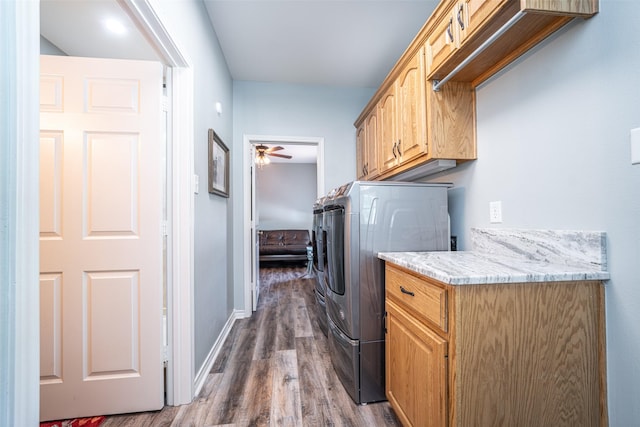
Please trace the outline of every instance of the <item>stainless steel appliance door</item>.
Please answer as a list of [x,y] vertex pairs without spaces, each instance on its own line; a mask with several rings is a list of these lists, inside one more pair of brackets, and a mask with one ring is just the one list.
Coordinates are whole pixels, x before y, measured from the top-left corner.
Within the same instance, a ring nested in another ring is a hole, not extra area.
[[318,324],[320,329],[326,337],[328,334],[328,327],[327,320],[326,305],[324,296],[322,295],[316,290],[314,293],[315,294],[316,306],[318,320]]
[[323,263],[323,228],[322,224],[323,220],[323,214],[322,210],[315,209],[313,216],[312,238],[313,252],[313,265],[317,271],[323,271],[324,268]]
[[316,292],[320,292],[324,298],[325,293],[324,280],[323,276],[324,272],[323,257],[323,235],[322,228],[323,214],[321,209],[314,209],[312,233],[313,261],[313,269],[315,281],[315,286]]
[[325,269],[325,282],[327,286],[325,296],[328,315],[342,332],[352,339],[360,339],[359,308],[358,290],[359,286],[357,262],[359,256],[358,243],[358,220],[349,212],[350,200],[346,197],[336,201],[335,205],[324,211],[324,227],[327,239],[327,269]]
[[335,207],[324,212],[323,219],[323,228],[326,232],[327,246],[327,265],[325,269],[328,278],[327,283],[330,290],[339,295],[344,295],[345,291],[344,256],[344,230],[345,212],[343,207]]
[[359,341],[350,339],[340,331],[330,318],[328,318],[329,331],[328,336],[328,342],[331,359],[334,369],[337,375],[344,387],[355,403],[360,403],[360,382],[359,373],[360,369],[359,350]]

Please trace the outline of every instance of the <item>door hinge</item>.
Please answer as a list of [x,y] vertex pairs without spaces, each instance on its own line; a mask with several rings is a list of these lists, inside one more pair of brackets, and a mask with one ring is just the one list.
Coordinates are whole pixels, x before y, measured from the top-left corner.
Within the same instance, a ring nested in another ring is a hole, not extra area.
[[167,221],[162,221],[161,224],[161,236],[165,237],[168,236],[168,226]]
[[162,364],[165,369],[168,365],[168,359],[169,361],[168,354],[168,348],[167,346],[163,346],[162,351]]

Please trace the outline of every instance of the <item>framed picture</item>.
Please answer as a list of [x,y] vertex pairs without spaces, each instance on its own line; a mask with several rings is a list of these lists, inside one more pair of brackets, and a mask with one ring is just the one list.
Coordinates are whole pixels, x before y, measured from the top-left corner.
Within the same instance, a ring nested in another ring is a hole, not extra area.
[[208,134],[208,183],[208,189],[209,193],[216,194],[225,197],[229,197],[229,151],[227,147],[213,129],[209,129]]

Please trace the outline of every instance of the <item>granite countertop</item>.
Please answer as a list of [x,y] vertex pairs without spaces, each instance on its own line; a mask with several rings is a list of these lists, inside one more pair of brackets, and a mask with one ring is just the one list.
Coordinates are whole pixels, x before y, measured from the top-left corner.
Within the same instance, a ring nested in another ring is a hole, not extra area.
[[380,252],[378,257],[423,275],[451,285],[564,281],[595,280],[609,280],[609,274],[606,270],[605,234],[601,232],[537,230],[471,229],[473,250],[454,252]]

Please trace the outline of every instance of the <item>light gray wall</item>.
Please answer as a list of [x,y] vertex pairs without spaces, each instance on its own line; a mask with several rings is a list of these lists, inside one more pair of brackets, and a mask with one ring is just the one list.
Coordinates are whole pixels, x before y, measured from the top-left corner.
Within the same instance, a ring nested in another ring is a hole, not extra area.
[[[450,192],[452,232],[458,235],[462,248],[469,249],[469,227],[532,228],[600,230],[607,232],[608,261],[611,280],[606,283],[607,356],[608,366],[608,402],[611,427],[637,425],[640,415],[640,325],[640,165],[632,166],[630,162],[629,130],[640,126],[640,13],[640,2],[629,0],[600,0],[600,13],[590,20],[577,20],[477,89],[477,127],[478,159],[448,173],[442,173],[434,180],[454,182],[455,186]],[[504,223],[489,224],[489,201],[502,200]]]
[[306,229],[311,232],[313,218],[312,207],[316,197],[317,169],[316,164],[272,163],[257,169],[256,176],[256,205],[258,213],[258,221],[257,228],[262,230],[277,229]]
[[49,41],[49,40],[42,36],[40,36],[40,53],[44,55],[50,55],[67,56],[67,54],[60,49]]
[[[194,333],[195,351],[194,355],[195,371],[199,370],[220,334],[233,309],[232,281],[228,269],[232,263],[230,255],[232,245],[230,229],[230,200],[207,193],[208,167],[207,163],[208,153],[207,137],[209,128],[213,128],[231,149],[232,138],[232,81],[223,55],[209,20],[204,4],[199,0],[171,1],[156,0],[154,8],[181,50],[185,52],[194,74],[194,98],[193,103],[195,150],[195,173],[199,178],[199,193],[195,194],[194,243]],[[214,108],[217,101],[222,102],[223,114],[218,116]]]
[[[355,130],[353,123],[373,94],[376,89],[294,85],[288,84],[234,81],[234,132],[233,149],[235,153],[242,153],[244,135],[261,135],[303,137],[323,137],[325,152],[324,172],[325,180],[325,191],[355,179]],[[243,257],[244,246],[243,227],[243,200],[238,197],[233,199],[233,240],[235,244],[233,250],[234,258],[235,308],[244,308],[244,286]],[[242,156],[238,154],[233,160],[231,185],[233,193],[240,194],[244,191]]]

